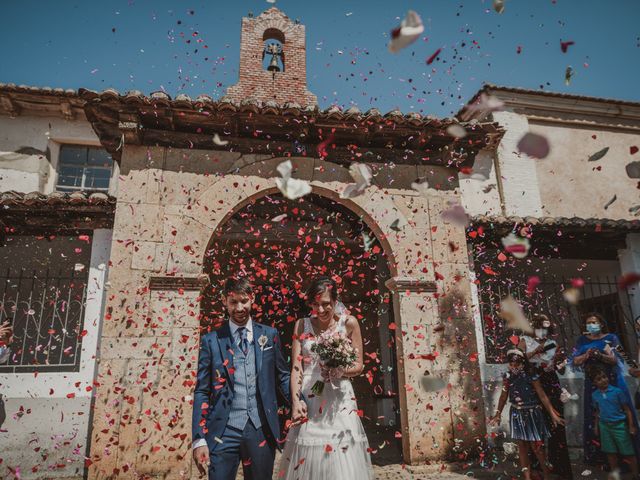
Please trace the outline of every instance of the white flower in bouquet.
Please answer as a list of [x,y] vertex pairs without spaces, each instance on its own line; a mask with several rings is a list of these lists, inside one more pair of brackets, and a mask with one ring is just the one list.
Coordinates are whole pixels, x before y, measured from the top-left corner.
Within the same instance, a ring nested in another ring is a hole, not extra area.
[[[311,351],[317,355],[321,364],[326,368],[333,369],[347,369],[354,365],[357,358],[357,349],[354,348],[349,338],[343,332],[324,332],[316,338],[316,342],[311,346]],[[316,395],[321,395],[324,389],[325,381],[317,381],[312,387],[312,392]]]

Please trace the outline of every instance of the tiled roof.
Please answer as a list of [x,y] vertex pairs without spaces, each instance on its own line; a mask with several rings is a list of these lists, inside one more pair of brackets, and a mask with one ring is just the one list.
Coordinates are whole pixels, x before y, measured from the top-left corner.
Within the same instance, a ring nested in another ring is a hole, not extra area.
[[501,226],[510,226],[518,224],[522,225],[545,226],[553,228],[558,227],[573,227],[589,229],[603,228],[607,229],[626,230],[640,230],[640,219],[634,220],[598,218],[589,218],[587,219],[575,217],[570,218],[562,217],[534,217],[528,216],[524,217],[514,216],[496,216],[479,215],[472,217],[472,224],[489,224]]
[[78,97],[78,93],[76,90],[72,89],[55,88],[46,86],[45,87],[41,87],[22,85],[17,85],[13,83],[9,83],[5,84],[0,82],[0,92],[33,93],[43,95],[47,95],[69,97]]
[[485,83],[481,88],[468,103],[472,103],[482,92],[487,93],[492,90],[497,91],[517,93],[531,94],[577,100],[591,101],[640,107],[640,102],[608,98],[557,92],[516,87],[502,86],[490,83]]
[[294,102],[290,102],[280,105],[273,101],[264,102],[248,99],[238,102],[225,96],[216,101],[208,95],[202,94],[194,99],[185,94],[178,94],[174,99],[165,92],[161,91],[152,92],[149,96],[145,96],[142,92],[135,90],[122,94],[113,89],[107,89],[101,92],[84,89],[79,89],[78,93],[80,97],[88,101],[99,99],[103,101],[110,100],[119,100],[132,105],[150,105],[211,111],[249,113],[268,115],[289,115],[293,116],[312,115],[337,120],[369,119],[373,120],[392,121],[397,124],[407,124],[414,126],[427,125],[437,127],[446,127],[460,122],[453,118],[440,118],[430,115],[423,115],[417,112],[404,114],[399,110],[393,110],[383,114],[375,107],[363,112],[355,106],[344,109],[334,105],[322,110],[315,106],[304,107]]
[[102,100],[116,99],[135,105],[152,105],[193,109],[193,110],[208,109],[220,111],[291,115],[317,114],[337,120],[346,120],[365,117],[371,119],[390,120],[399,124],[405,123],[415,126],[426,124],[437,127],[460,123],[456,119],[450,118],[441,119],[431,115],[425,115],[415,112],[404,114],[398,110],[393,110],[383,114],[376,107],[363,112],[356,106],[343,109],[335,105],[322,110],[317,107],[304,107],[292,102],[280,105],[272,101],[262,102],[249,99],[239,102],[234,101],[225,96],[216,102],[211,96],[204,94],[198,95],[195,99],[185,94],[179,94],[174,98],[162,91],[156,91],[147,96],[137,90],[132,90],[123,94],[111,88],[98,92],[82,88],[78,90],[48,87],[40,87],[0,83],[0,93],[18,93],[72,98],[76,98],[86,101],[98,98]]
[[13,191],[0,192],[0,232],[39,234],[45,232],[74,232],[113,228],[116,204],[116,198],[101,192],[74,192],[70,193],[58,192],[47,194],[36,192],[25,193]]
[[38,192],[25,193],[13,191],[7,191],[5,192],[0,192],[0,208],[6,209],[12,206],[38,207],[43,206],[97,206],[114,207],[116,203],[116,198],[103,192],[86,192],[82,191],[74,192],[54,192],[49,194],[45,194]]
[[482,94],[495,96],[505,104],[505,110],[513,111],[529,116],[560,118],[571,122],[588,124],[598,123],[635,130],[639,130],[640,116],[640,102],[598,97],[503,86],[487,83],[458,111],[455,118],[474,118],[481,120],[485,118],[488,112],[482,111],[474,112],[470,111],[470,106],[476,104]]

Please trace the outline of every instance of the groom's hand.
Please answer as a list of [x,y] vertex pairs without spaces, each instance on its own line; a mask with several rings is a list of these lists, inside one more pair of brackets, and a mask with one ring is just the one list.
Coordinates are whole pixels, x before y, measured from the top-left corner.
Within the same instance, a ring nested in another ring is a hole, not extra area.
[[201,475],[206,475],[207,473],[210,461],[209,456],[209,451],[208,446],[201,446],[193,449],[193,457],[196,463],[196,465]]

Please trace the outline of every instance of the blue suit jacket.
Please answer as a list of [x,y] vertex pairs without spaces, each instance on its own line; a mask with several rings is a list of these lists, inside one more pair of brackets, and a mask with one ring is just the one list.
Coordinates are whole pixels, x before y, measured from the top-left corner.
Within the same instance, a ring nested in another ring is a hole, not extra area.
[[[192,441],[205,438],[211,453],[219,443],[216,438],[221,439],[227,423],[234,394],[233,338],[227,321],[221,328],[202,336],[199,356],[196,387],[194,393],[192,424]],[[279,388],[286,400],[290,402],[290,371],[281,351],[281,344],[277,330],[253,321],[253,342],[256,360],[258,406],[266,437],[276,442],[276,447],[280,448],[280,429],[276,389]],[[266,337],[266,344],[260,346],[260,337]]]

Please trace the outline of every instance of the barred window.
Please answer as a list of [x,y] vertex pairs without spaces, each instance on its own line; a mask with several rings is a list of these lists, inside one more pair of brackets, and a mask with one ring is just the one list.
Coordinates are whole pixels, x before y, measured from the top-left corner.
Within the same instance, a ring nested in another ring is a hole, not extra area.
[[102,148],[73,145],[62,145],[60,152],[58,170],[57,190],[62,191],[95,190],[104,191],[108,191],[113,168],[113,161],[110,155]]
[[13,327],[13,342],[10,346],[11,352],[9,361],[0,367],[0,372],[26,373],[35,371],[66,372],[79,370],[90,255],[90,237],[59,235],[40,236],[28,235],[4,236],[0,250],[0,324],[9,321]]

